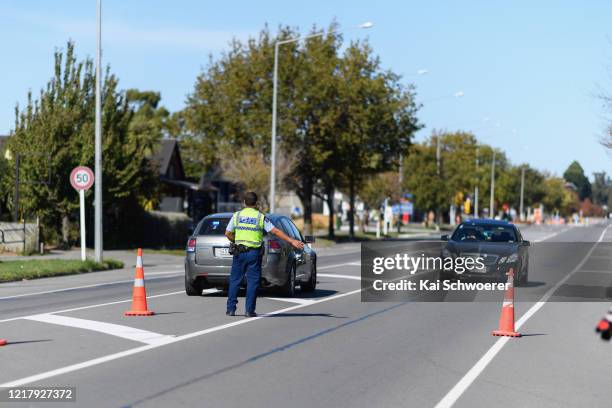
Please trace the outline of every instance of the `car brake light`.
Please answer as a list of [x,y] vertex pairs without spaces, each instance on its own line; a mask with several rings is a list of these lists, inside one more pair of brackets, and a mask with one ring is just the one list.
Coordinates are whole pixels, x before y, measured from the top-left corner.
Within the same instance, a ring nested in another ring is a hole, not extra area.
[[275,240],[270,240],[269,239],[268,244],[269,253],[277,253],[281,252],[281,245],[279,241]]
[[189,239],[187,246],[187,252],[195,252],[196,244],[196,239],[192,238],[193,239]]

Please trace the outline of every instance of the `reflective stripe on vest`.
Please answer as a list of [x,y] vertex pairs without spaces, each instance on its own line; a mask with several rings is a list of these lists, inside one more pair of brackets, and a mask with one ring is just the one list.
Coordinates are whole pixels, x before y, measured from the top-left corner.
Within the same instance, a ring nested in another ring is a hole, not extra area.
[[244,209],[234,214],[235,238],[235,243],[244,245],[250,247],[256,248],[261,246],[263,241],[264,219],[263,214],[254,208],[244,208]]

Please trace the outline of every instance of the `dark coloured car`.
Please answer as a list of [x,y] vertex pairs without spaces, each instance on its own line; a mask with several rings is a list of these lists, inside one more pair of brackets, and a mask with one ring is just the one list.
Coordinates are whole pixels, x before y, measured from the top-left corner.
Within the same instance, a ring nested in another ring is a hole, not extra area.
[[506,280],[506,274],[510,268],[514,268],[515,283],[519,285],[527,284],[529,257],[528,249],[530,245],[529,241],[524,240],[518,228],[509,222],[486,219],[476,219],[463,222],[457,227],[451,236],[443,235],[441,240],[448,241],[442,251],[442,256],[447,257],[479,258],[484,267],[466,270],[461,273],[452,270],[442,272],[442,278],[455,278],[481,280],[488,279],[502,281]]
[[[261,287],[266,288],[278,288],[289,297],[295,295],[295,288],[299,285],[302,291],[311,292],[315,290],[317,281],[316,260],[316,253],[308,244],[315,242],[313,237],[304,237],[291,219],[283,215],[267,214],[267,218],[279,229],[289,236],[305,243],[304,250],[295,249],[289,244],[269,234],[264,233]],[[205,288],[218,288],[224,290],[228,288],[232,261],[232,257],[229,253],[229,240],[224,235],[228,222],[234,213],[218,213],[207,216],[200,221],[188,241],[185,262],[185,288],[188,296],[200,296]]]

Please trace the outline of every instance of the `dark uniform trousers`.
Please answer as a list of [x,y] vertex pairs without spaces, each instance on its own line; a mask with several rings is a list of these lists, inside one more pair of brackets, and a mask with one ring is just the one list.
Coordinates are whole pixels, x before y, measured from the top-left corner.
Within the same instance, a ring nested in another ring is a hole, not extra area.
[[255,312],[256,306],[257,291],[260,283],[262,267],[262,254],[260,249],[256,248],[251,250],[234,255],[230,277],[230,283],[227,302],[227,311],[235,311],[238,302],[237,298],[240,285],[246,273],[247,286],[245,312],[250,313]]

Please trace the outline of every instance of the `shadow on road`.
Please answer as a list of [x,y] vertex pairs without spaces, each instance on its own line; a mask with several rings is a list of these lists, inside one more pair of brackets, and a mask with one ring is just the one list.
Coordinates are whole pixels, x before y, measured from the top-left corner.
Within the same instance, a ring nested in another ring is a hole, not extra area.
[[13,345],[17,345],[31,343],[46,342],[53,341],[50,339],[43,339],[39,340],[33,340],[15,341],[8,341],[7,339],[7,346]]
[[262,316],[267,317],[327,317],[339,319],[344,319],[348,317],[344,316],[337,316],[332,314],[326,313],[281,313],[277,314],[271,314],[273,315],[262,314]]

